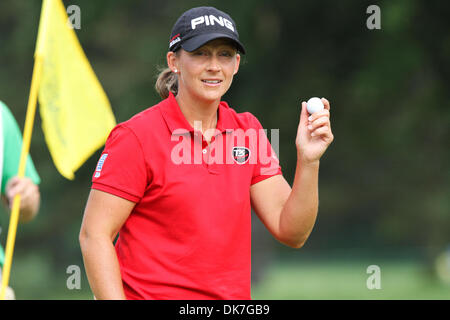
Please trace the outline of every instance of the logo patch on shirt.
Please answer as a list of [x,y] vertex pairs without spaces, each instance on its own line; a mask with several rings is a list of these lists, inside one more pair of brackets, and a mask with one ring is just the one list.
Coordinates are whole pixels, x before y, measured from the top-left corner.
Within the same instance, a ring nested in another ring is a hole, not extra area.
[[100,177],[100,174],[105,161],[108,155],[109,154],[103,154],[99,160],[98,162],[94,176],[96,178]]
[[234,161],[239,164],[243,164],[247,162],[250,156],[250,151],[248,148],[244,147],[233,147],[232,153]]

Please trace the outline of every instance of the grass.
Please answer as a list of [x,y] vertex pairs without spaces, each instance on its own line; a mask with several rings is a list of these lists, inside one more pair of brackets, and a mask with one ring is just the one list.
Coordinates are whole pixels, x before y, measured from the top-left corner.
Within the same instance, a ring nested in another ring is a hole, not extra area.
[[[289,263],[276,263],[268,267],[262,281],[252,286],[252,298],[256,300],[264,299],[273,300],[362,300],[369,299],[374,300],[381,299],[394,300],[438,299],[436,300],[450,299],[450,286],[438,281],[436,277],[417,262],[409,261],[385,261],[378,263],[363,261],[320,260],[316,261]],[[367,281],[374,273],[367,273],[367,267],[374,264],[380,266],[380,278],[381,288],[369,290],[367,286]]]

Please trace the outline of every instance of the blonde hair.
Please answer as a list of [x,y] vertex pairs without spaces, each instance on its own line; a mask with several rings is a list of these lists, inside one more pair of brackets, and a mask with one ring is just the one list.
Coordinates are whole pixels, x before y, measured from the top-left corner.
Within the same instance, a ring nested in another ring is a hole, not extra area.
[[[171,69],[167,67],[163,67],[158,71],[160,72],[158,76],[155,84],[155,88],[157,92],[163,100],[169,97],[169,92],[172,92],[175,97],[178,92],[178,75],[171,70]],[[174,53],[177,58],[179,55],[181,50],[176,50]]]
[[178,76],[169,68],[165,68],[160,71],[155,84],[155,88],[158,93],[161,97],[163,99],[165,99],[169,97],[169,92],[171,92],[176,96],[178,92]]

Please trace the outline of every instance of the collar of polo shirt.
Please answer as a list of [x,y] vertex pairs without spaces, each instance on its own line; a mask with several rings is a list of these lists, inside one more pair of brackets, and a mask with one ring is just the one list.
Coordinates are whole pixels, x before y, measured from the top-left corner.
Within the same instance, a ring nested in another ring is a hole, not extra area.
[[[191,126],[184,116],[172,92],[169,92],[168,103],[164,105],[161,109],[163,117],[167,124],[169,129],[173,135],[181,135],[185,134],[189,132],[194,132],[194,128]],[[224,132],[231,132],[239,128],[239,127],[235,120],[228,114],[229,107],[227,103],[222,100],[219,105],[218,112],[218,120],[217,124],[216,129],[223,133]]]

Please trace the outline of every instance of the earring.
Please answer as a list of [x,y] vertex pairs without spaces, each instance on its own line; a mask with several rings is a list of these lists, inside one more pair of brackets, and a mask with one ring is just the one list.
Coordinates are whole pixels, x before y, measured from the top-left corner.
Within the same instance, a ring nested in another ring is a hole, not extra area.
[[178,70],[176,69],[174,69],[174,73],[178,73]]

